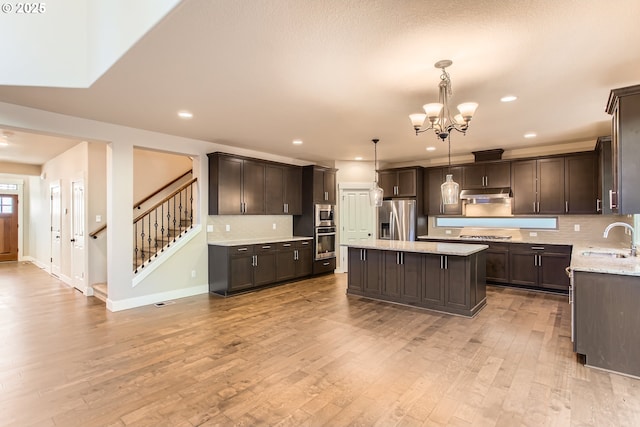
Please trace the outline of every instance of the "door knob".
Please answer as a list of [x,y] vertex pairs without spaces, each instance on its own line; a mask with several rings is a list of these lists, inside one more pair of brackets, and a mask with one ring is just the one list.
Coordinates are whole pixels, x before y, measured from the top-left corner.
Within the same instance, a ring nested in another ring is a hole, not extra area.
[[76,239],[72,239],[69,241],[74,242],[76,241]]

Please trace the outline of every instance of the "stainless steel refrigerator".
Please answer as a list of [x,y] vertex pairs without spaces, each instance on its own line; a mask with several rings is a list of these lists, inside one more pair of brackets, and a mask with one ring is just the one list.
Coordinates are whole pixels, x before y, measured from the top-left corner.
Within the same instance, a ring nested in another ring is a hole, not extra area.
[[401,240],[412,241],[416,240],[416,200],[412,199],[395,199],[393,200],[384,200],[382,206],[378,208],[378,238],[388,240]]

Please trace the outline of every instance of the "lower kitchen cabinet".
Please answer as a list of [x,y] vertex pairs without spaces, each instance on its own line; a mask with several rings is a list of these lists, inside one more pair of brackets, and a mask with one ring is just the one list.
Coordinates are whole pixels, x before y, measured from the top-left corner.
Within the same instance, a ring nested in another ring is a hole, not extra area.
[[510,281],[511,284],[533,287],[549,290],[568,292],[569,286],[569,279],[564,270],[571,264],[571,246],[567,245],[539,245],[511,243],[509,257]]
[[486,255],[486,279],[488,282],[509,284],[509,243],[503,243],[485,242],[490,247],[485,251]]
[[312,268],[312,274],[315,275],[325,274],[334,272],[336,268],[336,257],[331,257],[333,258],[328,258],[316,260],[313,261]]
[[371,249],[349,248],[349,260],[348,293],[378,299],[468,316],[472,316],[483,307],[486,301],[485,260],[484,251],[467,256],[456,256]]
[[277,283],[292,280],[310,275],[312,270],[312,258],[311,240],[273,243],[237,246],[227,246],[209,245],[208,249],[209,273],[209,291],[216,294],[227,295]]

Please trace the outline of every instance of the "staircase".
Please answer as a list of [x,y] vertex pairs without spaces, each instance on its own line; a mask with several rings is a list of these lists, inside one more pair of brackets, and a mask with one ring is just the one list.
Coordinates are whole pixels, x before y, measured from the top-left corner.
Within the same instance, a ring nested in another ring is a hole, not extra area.
[[[163,252],[187,233],[194,225],[193,209],[194,193],[197,178],[194,178],[182,185],[134,219],[133,223],[134,231],[134,249],[132,266],[134,273],[140,272],[143,268],[156,259]],[[106,302],[108,294],[108,288],[107,283],[97,283],[92,286],[96,298]],[[191,170],[175,179],[143,200],[136,203],[133,209],[140,209],[141,204],[192,172]],[[89,235],[96,240],[98,235],[106,229],[106,224]]]

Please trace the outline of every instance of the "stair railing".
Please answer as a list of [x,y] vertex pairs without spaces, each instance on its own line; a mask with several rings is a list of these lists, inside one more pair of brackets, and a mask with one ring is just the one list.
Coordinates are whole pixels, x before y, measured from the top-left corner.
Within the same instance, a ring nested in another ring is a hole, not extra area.
[[156,204],[134,219],[134,261],[133,265],[134,273],[139,271],[179,238],[194,225],[193,210],[194,189],[197,178],[194,178],[180,187]]

